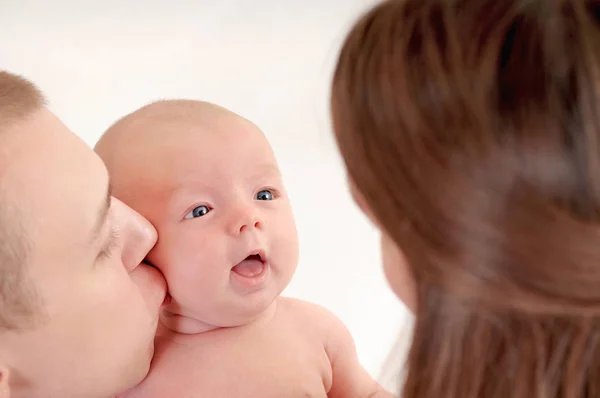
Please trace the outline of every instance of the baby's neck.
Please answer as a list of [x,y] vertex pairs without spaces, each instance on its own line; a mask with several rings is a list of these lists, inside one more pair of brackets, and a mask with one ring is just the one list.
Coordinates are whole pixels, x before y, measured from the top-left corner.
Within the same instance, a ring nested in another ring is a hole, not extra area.
[[160,323],[159,328],[165,328],[171,332],[183,334],[196,334],[208,332],[219,328],[219,327],[187,316],[176,314],[163,310],[160,315]]
[[[204,322],[201,320],[186,316],[172,313],[163,309],[160,315],[159,334],[161,330],[166,330],[172,333],[190,335],[204,333],[223,328],[223,327]],[[255,317],[243,324],[237,325],[232,327],[246,326],[270,320],[275,313],[277,300],[275,300],[266,310],[260,313]]]

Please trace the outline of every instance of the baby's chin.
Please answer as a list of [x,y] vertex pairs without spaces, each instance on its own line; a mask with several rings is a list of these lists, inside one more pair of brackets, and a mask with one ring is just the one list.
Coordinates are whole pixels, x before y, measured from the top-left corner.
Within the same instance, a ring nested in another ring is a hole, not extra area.
[[266,286],[265,288],[248,295],[241,295],[229,289],[220,293],[215,292],[203,298],[198,297],[197,302],[192,305],[183,305],[171,297],[168,303],[163,308],[161,312],[161,325],[174,332],[185,334],[196,334],[220,328],[236,327],[250,324],[265,317],[272,310],[277,299],[283,289],[272,286]]
[[228,304],[219,306],[220,308],[218,317],[215,317],[215,323],[222,327],[235,327],[250,324],[261,318],[273,308],[280,294],[282,289],[270,287],[250,295],[243,297],[238,296],[232,297]]

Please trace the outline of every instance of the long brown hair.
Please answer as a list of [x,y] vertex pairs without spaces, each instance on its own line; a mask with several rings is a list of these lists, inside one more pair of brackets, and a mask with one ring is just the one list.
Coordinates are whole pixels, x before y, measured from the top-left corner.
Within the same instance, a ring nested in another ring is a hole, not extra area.
[[332,90],[332,115],[337,141],[351,179],[382,227],[404,253],[417,285],[416,325],[407,365],[407,378],[403,388],[403,398],[551,398],[600,397],[600,0],[400,0],[383,2],[361,18],[346,37],[335,71]]

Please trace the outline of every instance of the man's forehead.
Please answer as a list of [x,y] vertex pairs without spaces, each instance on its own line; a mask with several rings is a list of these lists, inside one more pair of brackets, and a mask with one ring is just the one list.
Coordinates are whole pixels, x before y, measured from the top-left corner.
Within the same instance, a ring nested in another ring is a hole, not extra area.
[[54,148],[57,142],[53,137],[57,121],[53,120],[52,115],[46,110],[40,110],[12,123],[4,129],[0,135],[1,150],[0,155],[0,161],[2,165],[2,171],[5,177],[12,176],[11,182],[22,178],[35,176],[48,170],[49,160],[56,156]]
[[45,230],[40,233],[64,237],[69,233],[68,228],[79,235],[71,237],[72,241],[77,241],[90,231],[98,214],[98,209],[105,197],[107,178],[107,174],[100,159],[54,115],[46,110],[35,115],[25,122],[14,127],[10,147],[10,166],[6,170],[3,182],[8,185],[13,194],[18,196],[21,209],[25,214],[31,216],[37,226]]

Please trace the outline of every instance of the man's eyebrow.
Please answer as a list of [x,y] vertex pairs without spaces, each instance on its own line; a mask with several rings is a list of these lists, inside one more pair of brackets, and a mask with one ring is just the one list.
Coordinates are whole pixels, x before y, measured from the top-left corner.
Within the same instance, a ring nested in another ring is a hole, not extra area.
[[99,237],[103,227],[107,219],[112,200],[112,187],[109,180],[106,194],[105,199],[100,208],[98,212],[98,217],[97,215],[96,223],[92,231],[92,242],[96,242]]

